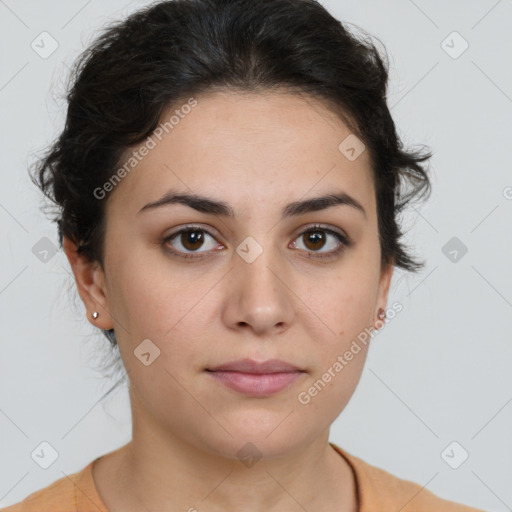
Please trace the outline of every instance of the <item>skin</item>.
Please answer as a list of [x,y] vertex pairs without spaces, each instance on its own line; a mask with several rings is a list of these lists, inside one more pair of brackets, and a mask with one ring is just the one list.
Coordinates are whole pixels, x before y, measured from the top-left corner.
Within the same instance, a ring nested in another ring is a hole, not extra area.
[[[312,98],[284,92],[248,94],[217,92],[197,97],[198,105],[118,184],[106,202],[105,267],[77,256],[74,244],[66,238],[63,245],[91,323],[102,329],[114,328],[125,367],[129,375],[133,428],[132,441],[116,452],[104,456],[93,465],[93,477],[101,497],[110,511],[173,511],[182,510],[217,511],[337,510],[356,512],[356,487],[349,464],[327,444],[330,426],[351,399],[360,378],[367,353],[367,345],[305,406],[296,399],[326,372],[365,328],[374,328],[379,308],[385,309],[393,265],[381,269],[375,192],[368,151],[350,162],[337,147],[352,132],[325,104]],[[305,370],[301,377],[284,390],[263,399],[237,393],[214,380],[204,369],[240,358],[282,359]],[[170,189],[203,195],[229,203],[236,213],[233,219],[199,212],[185,205],[173,204],[138,214],[143,205],[158,199]],[[353,207],[341,205],[281,220],[281,211],[288,203],[342,190],[364,205],[366,216]],[[324,246],[311,244],[303,233],[317,222],[347,235],[353,243],[336,256],[322,260],[317,254],[333,252],[341,243],[327,232]],[[165,237],[193,223],[207,230],[203,245],[187,246],[184,236],[165,242]],[[160,349],[160,356],[145,367],[133,352],[144,339],[149,339]],[[238,255],[235,249],[250,235],[264,250],[251,264]],[[250,468],[241,463],[236,452],[249,441],[255,445],[263,457]],[[173,250],[200,256],[193,261],[170,255]],[[100,313],[96,321],[91,318],[93,310]]]

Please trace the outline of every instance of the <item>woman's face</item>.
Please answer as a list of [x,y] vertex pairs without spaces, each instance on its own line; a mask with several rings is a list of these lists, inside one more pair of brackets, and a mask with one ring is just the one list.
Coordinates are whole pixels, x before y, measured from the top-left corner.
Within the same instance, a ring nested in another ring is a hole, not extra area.
[[[358,340],[359,352],[352,343],[375,324],[378,307],[385,308],[392,267],[381,270],[375,193],[368,151],[362,151],[349,140],[350,130],[322,104],[307,96],[271,93],[247,95],[219,92],[200,97],[166,113],[161,122],[177,116],[138,148],[137,158],[125,167],[125,174],[106,201],[105,273],[96,274],[95,284],[85,302],[101,314],[94,324],[105,329],[113,326],[130,382],[134,431],[146,429],[190,444],[200,449],[233,457],[249,441],[265,456],[276,456],[304,446],[325,433],[348,402],[360,378],[368,346]],[[240,358],[260,362],[277,358],[302,370],[296,374],[274,378],[275,390],[269,387],[270,376],[235,378],[235,388],[227,386],[231,374],[207,371]],[[299,208],[300,203],[332,194],[346,194],[362,207],[346,204]],[[177,202],[148,207],[169,193],[206,197],[211,203],[195,201],[197,208]],[[172,237],[185,227],[193,230]]]

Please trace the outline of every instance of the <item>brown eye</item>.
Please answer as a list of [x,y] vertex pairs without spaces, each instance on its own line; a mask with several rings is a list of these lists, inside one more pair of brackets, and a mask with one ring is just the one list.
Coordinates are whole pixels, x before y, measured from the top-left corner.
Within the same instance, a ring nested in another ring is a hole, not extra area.
[[310,231],[301,235],[304,237],[305,243],[308,249],[315,250],[315,251],[321,249],[325,244],[326,239],[326,235],[320,231]]
[[[320,226],[314,226],[302,232],[296,240],[292,242],[292,247],[301,249],[306,253],[308,258],[316,258],[320,259],[329,258],[334,258],[345,249],[351,245],[351,241],[347,237],[336,231]],[[167,250],[173,255],[182,257],[186,259],[201,258],[203,254],[222,247],[210,232],[200,227],[193,226],[189,226],[178,231],[170,235],[162,241],[167,246]],[[323,250],[326,246],[328,250]]]
[[[347,237],[333,230],[319,226],[315,226],[302,232],[293,244],[294,247],[305,250],[309,258],[327,258],[334,257],[342,251],[351,245]],[[321,250],[327,246],[327,250],[323,251]]]
[[[210,233],[204,229],[197,227],[188,227],[176,232],[165,238],[164,243],[170,245],[172,252],[189,258],[188,253],[196,253],[200,254],[213,249],[219,245]],[[202,251],[198,250],[202,248],[206,249]]]
[[179,234],[180,238],[180,241],[185,249],[193,251],[199,249],[204,242],[204,235],[202,231],[198,230],[187,230],[183,231]]

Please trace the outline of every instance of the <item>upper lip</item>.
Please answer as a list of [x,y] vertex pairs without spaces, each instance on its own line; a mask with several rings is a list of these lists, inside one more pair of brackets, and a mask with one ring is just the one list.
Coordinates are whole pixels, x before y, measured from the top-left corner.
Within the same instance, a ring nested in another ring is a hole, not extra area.
[[207,371],[231,371],[235,372],[259,374],[280,373],[287,373],[304,371],[299,368],[282,360],[276,359],[271,359],[261,362],[250,359],[240,359],[242,360],[237,360],[211,368],[207,368]]

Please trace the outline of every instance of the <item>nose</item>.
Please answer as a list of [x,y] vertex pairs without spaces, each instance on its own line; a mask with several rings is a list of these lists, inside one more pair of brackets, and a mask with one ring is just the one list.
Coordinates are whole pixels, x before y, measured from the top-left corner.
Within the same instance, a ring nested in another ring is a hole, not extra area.
[[242,330],[252,330],[257,336],[269,336],[281,333],[289,328],[295,315],[292,302],[296,296],[293,292],[283,268],[272,256],[270,249],[262,252],[254,261],[250,262],[235,253],[230,282],[226,285],[227,295],[222,314],[224,323],[231,329]]

